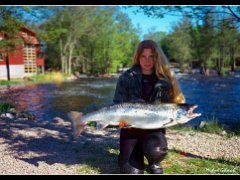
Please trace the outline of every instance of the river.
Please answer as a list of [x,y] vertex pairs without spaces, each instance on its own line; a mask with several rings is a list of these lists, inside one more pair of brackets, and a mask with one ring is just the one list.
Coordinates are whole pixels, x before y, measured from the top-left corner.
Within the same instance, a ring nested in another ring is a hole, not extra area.
[[[117,79],[82,78],[76,81],[66,82],[59,84],[48,84],[30,85],[4,86],[0,87],[0,94],[1,92],[0,100],[6,100],[14,102],[20,110],[26,110],[34,114],[38,120],[46,120],[51,121],[55,117],[59,117],[65,119],[67,118],[66,114],[70,111],[81,111],[86,113],[103,106],[111,103],[113,96]],[[195,125],[199,124],[200,121],[204,120],[206,121],[215,119],[224,124],[240,123],[240,76],[236,75],[221,77],[211,76],[213,77],[207,77],[199,75],[180,75],[178,77],[179,83],[186,98],[186,103],[193,103],[198,105],[196,112],[202,113],[202,116],[191,121],[190,124]]]

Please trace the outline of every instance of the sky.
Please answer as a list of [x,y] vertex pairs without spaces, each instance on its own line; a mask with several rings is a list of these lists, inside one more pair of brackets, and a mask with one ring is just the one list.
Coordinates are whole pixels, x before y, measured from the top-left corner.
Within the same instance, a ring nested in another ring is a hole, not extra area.
[[127,13],[132,22],[135,27],[140,27],[142,31],[142,35],[147,33],[150,31],[148,30],[158,31],[162,31],[168,33],[169,33],[171,29],[171,25],[178,22],[180,18],[181,17],[171,16],[166,16],[163,18],[158,18],[148,17],[148,16],[143,14],[143,13],[134,14],[133,12],[135,8],[124,8],[122,7],[120,8],[122,12]]

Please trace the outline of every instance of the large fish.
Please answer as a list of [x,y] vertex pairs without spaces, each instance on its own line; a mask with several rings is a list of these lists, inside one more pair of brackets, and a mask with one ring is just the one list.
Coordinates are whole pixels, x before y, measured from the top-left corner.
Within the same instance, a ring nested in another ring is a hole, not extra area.
[[101,129],[109,125],[124,127],[131,127],[143,129],[153,129],[164,128],[176,125],[177,124],[183,124],[187,122],[196,117],[201,116],[201,113],[194,113],[193,110],[197,108],[197,105],[189,104],[182,104],[166,103],[154,104],[132,103],[121,103],[101,108],[96,111],[85,114],[74,111],[71,111],[68,115],[71,120],[74,134],[75,137],[78,137],[81,133],[86,125],[90,122],[97,122]]

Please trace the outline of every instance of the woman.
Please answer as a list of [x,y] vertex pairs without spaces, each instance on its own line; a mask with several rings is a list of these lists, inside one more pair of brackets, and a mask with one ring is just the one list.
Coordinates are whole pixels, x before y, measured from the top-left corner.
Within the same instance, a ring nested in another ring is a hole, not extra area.
[[[168,61],[163,52],[153,40],[145,40],[140,42],[135,52],[133,66],[119,77],[117,84],[113,101],[114,103],[131,102],[140,102],[153,103],[157,101],[161,102],[184,103],[185,99],[174,76],[174,73],[170,70]],[[147,159],[149,164],[147,169],[150,173],[157,174],[162,174],[163,170],[160,163],[165,157],[167,153],[167,142],[165,136],[165,129],[146,130],[134,128],[122,128],[120,135],[120,150],[119,159],[120,173],[129,174],[144,174],[144,155]]]

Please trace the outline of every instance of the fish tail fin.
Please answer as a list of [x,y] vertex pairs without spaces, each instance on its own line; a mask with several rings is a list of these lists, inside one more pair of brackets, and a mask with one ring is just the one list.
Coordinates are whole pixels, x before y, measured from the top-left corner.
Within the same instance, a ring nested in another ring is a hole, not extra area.
[[76,138],[80,136],[80,135],[83,131],[86,125],[81,119],[83,114],[82,112],[72,111],[68,113],[68,117],[70,118],[73,131],[73,135],[75,139]]

